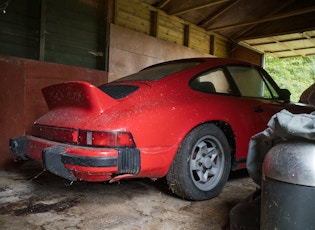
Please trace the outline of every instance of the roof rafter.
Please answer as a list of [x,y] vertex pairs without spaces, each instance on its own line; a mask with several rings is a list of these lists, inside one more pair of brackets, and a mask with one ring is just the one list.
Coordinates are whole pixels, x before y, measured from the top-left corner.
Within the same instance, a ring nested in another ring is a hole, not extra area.
[[200,4],[202,5],[187,8],[187,9],[175,11],[174,12],[170,12],[171,15],[177,15],[193,11],[208,7],[223,3],[231,0],[217,0],[217,1],[205,4]]
[[225,12],[231,8],[235,5],[240,1],[242,0],[234,0],[232,1],[228,4],[223,7],[216,12],[214,14],[210,15],[206,18],[200,22],[199,21],[198,25],[203,26],[204,26],[217,18]]
[[[269,17],[273,15],[281,10],[292,3],[293,2],[296,0],[287,0],[285,3],[276,9],[267,14],[268,18]],[[238,40],[238,38],[239,38],[247,32],[255,27],[256,27],[257,24],[253,24],[249,26],[245,29],[239,32],[237,37],[234,37],[233,40]]]
[[163,0],[159,2],[156,6],[156,7],[161,9],[162,8],[166,6],[170,1],[171,0]]
[[313,7],[309,7],[301,9],[288,12],[260,19],[246,22],[242,23],[231,24],[229,25],[213,28],[210,28],[207,30],[212,31],[216,31],[230,29],[232,28],[245,26],[262,23],[265,22],[272,21],[298,15],[308,13],[315,11],[315,6],[311,6]]

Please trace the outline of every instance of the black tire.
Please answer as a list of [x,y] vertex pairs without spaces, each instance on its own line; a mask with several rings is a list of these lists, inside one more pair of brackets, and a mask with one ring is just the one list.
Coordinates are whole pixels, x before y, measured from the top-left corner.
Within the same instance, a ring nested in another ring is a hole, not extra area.
[[219,127],[213,124],[204,124],[193,129],[185,138],[181,144],[166,177],[169,186],[173,193],[185,199],[192,200],[204,200],[213,198],[219,195],[223,189],[229,176],[231,165],[231,161],[230,148],[226,137]]

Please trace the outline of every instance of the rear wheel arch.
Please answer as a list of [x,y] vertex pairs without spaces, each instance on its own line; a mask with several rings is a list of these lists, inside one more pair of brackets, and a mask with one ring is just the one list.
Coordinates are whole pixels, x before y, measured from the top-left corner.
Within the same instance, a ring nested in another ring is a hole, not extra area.
[[[231,163],[231,170],[233,171],[237,168],[234,168],[234,163],[236,159],[236,139],[234,131],[231,125],[228,123],[222,120],[211,120],[213,121],[204,122],[196,126],[189,131],[186,135],[187,136],[191,131],[200,126],[207,124],[213,124],[220,128],[221,130],[224,134],[228,141],[230,150],[231,158],[232,162]],[[180,140],[183,141],[183,140],[184,139]]]
[[214,121],[210,122],[212,123],[219,127],[225,135],[228,141],[230,149],[231,159],[232,160],[231,165],[231,170],[234,170],[234,164],[236,157],[236,141],[235,134],[233,130],[231,125],[223,121],[217,120],[218,121]]

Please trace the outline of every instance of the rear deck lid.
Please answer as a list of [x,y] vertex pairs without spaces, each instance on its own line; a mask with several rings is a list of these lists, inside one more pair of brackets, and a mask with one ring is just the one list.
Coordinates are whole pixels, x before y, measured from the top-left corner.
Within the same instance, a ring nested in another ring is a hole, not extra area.
[[92,84],[85,82],[80,81],[76,82],[67,82],[46,87],[42,91],[48,107],[49,111],[35,122],[38,124],[49,126],[68,127],[82,127],[90,121],[103,113],[108,109],[120,103],[119,102]]
[[85,82],[67,82],[50,86],[47,87],[42,90],[44,97],[48,106],[49,110],[62,107],[75,107],[88,110],[92,113],[101,113],[105,110],[119,103],[118,101],[103,92],[95,86],[89,83]]

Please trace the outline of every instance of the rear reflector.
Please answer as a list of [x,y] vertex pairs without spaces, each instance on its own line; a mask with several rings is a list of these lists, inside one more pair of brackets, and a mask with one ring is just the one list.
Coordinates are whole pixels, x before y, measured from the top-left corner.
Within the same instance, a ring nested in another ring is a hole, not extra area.
[[55,141],[60,142],[66,142],[75,143],[77,142],[78,132],[77,130],[64,128],[56,127],[44,126],[36,124],[32,126],[32,135],[38,137],[44,138],[46,139]]

